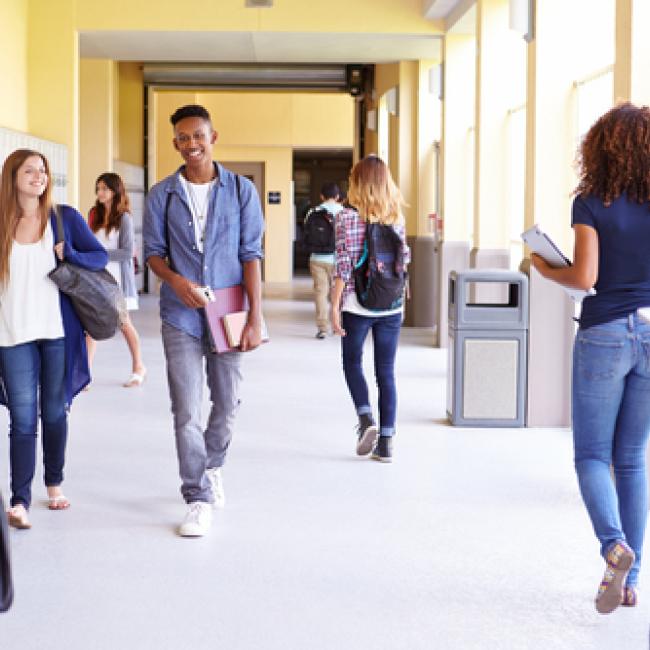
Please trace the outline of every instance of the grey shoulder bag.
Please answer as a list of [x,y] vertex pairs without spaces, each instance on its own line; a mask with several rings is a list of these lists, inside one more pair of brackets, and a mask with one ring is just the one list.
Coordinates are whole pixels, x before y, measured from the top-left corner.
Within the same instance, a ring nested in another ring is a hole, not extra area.
[[[103,340],[113,337],[124,318],[126,310],[124,297],[118,284],[111,274],[106,269],[98,270],[90,270],[63,260],[58,262],[57,267],[48,275],[61,291],[68,296],[84,330],[95,340]],[[58,208],[56,212],[57,234],[56,243],[65,241],[62,216]]]

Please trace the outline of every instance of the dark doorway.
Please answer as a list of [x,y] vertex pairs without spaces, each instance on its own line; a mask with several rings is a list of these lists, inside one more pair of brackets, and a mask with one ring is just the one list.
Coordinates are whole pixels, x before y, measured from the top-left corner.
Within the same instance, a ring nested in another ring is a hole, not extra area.
[[293,150],[293,168],[295,219],[294,262],[294,275],[308,273],[309,265],[309,255],[302,245],[302,230],[305,216],[310,208],[317,206],[320,202],[320,189],[325,182],[334,182],[338,184],[342,191],[347,192],[348,178],[352,165],[352,149],[323,149],[311,150]]

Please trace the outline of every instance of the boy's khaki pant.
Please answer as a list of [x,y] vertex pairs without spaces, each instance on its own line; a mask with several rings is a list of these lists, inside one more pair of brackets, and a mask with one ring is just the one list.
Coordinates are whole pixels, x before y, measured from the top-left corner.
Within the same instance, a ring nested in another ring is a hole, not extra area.
[[316,322],[318,330],[324,332],[328,332],[330,328],[330,320],[329,316],[330,310],[329,292],[330,292],[333,270],[333,264],[315,261],[310,261],[310,272],[313,278],[314,296],[316,311]]

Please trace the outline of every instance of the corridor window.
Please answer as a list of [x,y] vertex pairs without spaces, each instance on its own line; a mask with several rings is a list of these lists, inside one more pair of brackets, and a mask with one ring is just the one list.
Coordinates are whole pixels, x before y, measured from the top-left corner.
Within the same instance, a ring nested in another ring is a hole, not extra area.
[[613,106],[613,66],[610,65],[598,71],[575,83],[576,93],[576,127],[577,145],[581,141],[595,121],[603,114]]

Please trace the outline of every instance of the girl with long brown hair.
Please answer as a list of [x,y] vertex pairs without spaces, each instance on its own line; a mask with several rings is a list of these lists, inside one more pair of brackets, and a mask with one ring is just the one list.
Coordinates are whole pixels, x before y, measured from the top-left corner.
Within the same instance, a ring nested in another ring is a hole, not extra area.
[[8,407],[10,418],[10,446],[11,500],[8,515],[10,525],[19,528],[30,528],[28,513],[31,503],[31,485],[35,470],[37,425],[40,412],[45,482],[50,510],[63,510],[71,505],[61,490],[68,427],[67,414],[73,397],[90,381],[83,330],[69,300],[47,276],[61,259],[89,269],[101,270],[107,262],[107,254],[87,226],[82,216],[70,206],[59,205],[66,241],[55,244],[56,217],[51,198],[51,174],[47,159],[37,151],[21,149],[10,154],[4,163],[0,183],[0,402]]
[[[108,252],[109,262],[107,269],[115,278],[124,294],[128,311],[138,309],[138,296],[135,283],[134,262],[134,232],[133,221],[129,211],[129,200],[122,179],[118,174],[108,172],[100,175],[97,179],[95,187],[97,200],[89,215],[89,223],[96,236]],[[128,314],[120,328],[129,348],[132,359],[132,374],[124,384],[124,388],[142,385],[146,375],[146,369],[142,360],[139,336]],[[87,335],[87,342],[90,366],[92,364],[97,342]]]
[[[596,597],[596,610],[607,614],[620,605],[635,606],[637,601],[637,585],[648,510],[646,449],[650,427],[650,322],[648,318],[650,297],[650,109],[625,103],[610,110],[593,125],[582,142],[579,153],[579,180],[573,205],[572,220],[575,236],[574,264],[565,268],[552,268],[540,257],[532,255],[532,263],[542,275],[563,285],[587,290],[594,286],[596,293],[584,299],[574,346],[572,400],[574,459],[580,490],[605,561],[605,573]],[[614,469],[614,482],[609,468]]]
[[[395,300],[380,307],[363,306],[355,290],[355,270],[368,253],[368,240],[372,230],[394,242],[395,248],[392,253],[388,251],[382,263],[388,267],[399,259],[405,265],[409,260],[409,250],[405,240],[404,220],[401,209],[403,200],[386,164],[377,156],[367,156],[353,167],[349,181],[349,201],[355,208],[345,209],[338,213],[335,226],[336,249],[332,303],[332,324],[334,332],[342,337],[342,354],[344,375],[358,416],[356,453],[362,456],[371,454],[373,459],[385,462],[392,462],[392,442],[395,431],[397,400],[394,367],[403,311],[403,292],[398,286]],[[374,418],[362,365],[363,346],[369,332],[372,332],[375,374],[379,391],[379,428]]]

